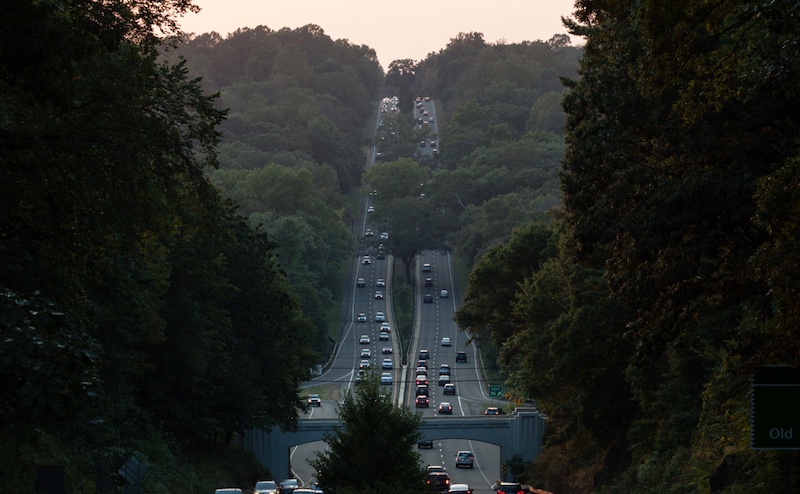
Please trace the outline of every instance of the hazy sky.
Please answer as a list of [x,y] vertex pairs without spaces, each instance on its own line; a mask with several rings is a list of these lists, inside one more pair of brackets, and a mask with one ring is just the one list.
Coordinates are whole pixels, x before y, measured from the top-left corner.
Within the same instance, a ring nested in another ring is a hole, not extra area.
[[[366,45],[375,49],[380,63],[385,69],[395,59],[423,60],[429,53],[445,48],[449,41],[460,33],[477,32],[482,33],[486,42],[493,43],[502,40],[512,43],[550,39],[554,34],[568,34],[561,21],[561,17],[571,17],[575,0],[403,0],[390,2],[374,0],[194,0],[194,4],[202,8],[200,14],[190,14],[181,20],[182,30],[198,34],[215,31],[224,37],[239,28],[252,28],[262,25],[274,30],[286,27],[293,29],[309,24],[317,24],[331,39],[347,39],[351,44]],[[572,43],[578,45],[580,40],[573,38]]]

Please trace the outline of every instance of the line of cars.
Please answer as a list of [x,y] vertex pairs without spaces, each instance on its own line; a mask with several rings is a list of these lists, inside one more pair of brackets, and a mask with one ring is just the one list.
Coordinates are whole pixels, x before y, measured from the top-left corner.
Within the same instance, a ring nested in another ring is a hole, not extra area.
[[[294,478],[289,478],[279,482],[272,480],[262,480],[258,481],[250,492],[254,494],[323,494],[322,488],[311,482],[308,486],[304,486],[300,481]],[[221,488],[215,490],[215,494],[242,494],[245,492],[240,488]]]

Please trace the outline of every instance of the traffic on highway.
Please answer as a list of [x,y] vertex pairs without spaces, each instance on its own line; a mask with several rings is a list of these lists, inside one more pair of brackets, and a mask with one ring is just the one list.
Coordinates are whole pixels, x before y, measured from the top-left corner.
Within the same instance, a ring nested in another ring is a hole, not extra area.
[[[414,324],[410,341],[401,341],[394,317],[392,297],[393,261],[390,249],[392,232],[382,231],[372,219],[376,214],[376,206],[370,194],[364,198],[355,238],[359,251],[354,259],[351,289],[345,295],[348,316],[333,355],[321,374],[307,384],[309,410],[302,419],[336,419],[339,403],[362,379],[377,378],[390,394],[394,403],[416,409],[425,420],[482,415],[499,404],[488,395],[476,348],[453,321],[460,297],[456,289],[450,255],[439,251],[424,251],[417,257],[414,268],[415,298]],[[501,470],[499,448],[492,444],[460,439],[423,440],[417,444],[423,464],[437,466],[441,470],[431,479],[441,491],[489,493]],[[431,136],[420,142],[418,153],[434,157],[438,152],[434,103],[427,97],[419,97],[415,103],[416,125],[432,129]],[[308,463],[325,444],[318,442],[294,447],[291,452],[291,469],[295,477],[308,483],[314,481],[314,473]],[[397,111],[391,101],[384,100],[389,114]],[[377,122],[380,126],[382,111]]]

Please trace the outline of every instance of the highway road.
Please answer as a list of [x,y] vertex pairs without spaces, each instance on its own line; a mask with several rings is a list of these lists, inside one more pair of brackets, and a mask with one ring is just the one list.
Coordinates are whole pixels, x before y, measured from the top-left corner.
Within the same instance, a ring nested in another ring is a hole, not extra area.
[[[437,406],[443,402],[451,402],[453,415],[481,415],[486,407],[495,404],[487,395],[487,387],[483,379],[475,346],[469,343],[468,335],[458,329],[453,319],[460,297],[455,289],[450,254],[434,251],[425,251],[418,257],[414,271],[417,285],[414,335],[408,345],[408,361],[403,366],[391,306],[391,255],[378,259],[381,232],[375,230],[369,237],[371,200],[366,197],[358,231],[359,253],[353,260],[355,272],[351,289],[345,296],[349,316],[329,367],[305,387],[305,392],[321,394],[322,406],[312,408],[302,419],[335,418],[341,398],[353,388],[362,361],[368,361],[372,371],[380,373],[383,358],[393,359],[391,392],[395,403],[417,409],[426,420],[435,420],[438,415]],[[434,441],[433,449],[419,449],[422,465],[445,465],[453,483],[467,483],[479,494],[488,494],[492,483],[500,476],[500,455],[498,446],[464,440]],[[314,480],[314,473],[307,461],[325,448],[323,441],[297,446],[290,451],[292,472],[305,484]],[[416,393],[415,373],[420,350],[428,350],[429,408],[415,408]],[[437,381],[442,364],[449,365],[451,381],[456,387],[456,395],[444,395]],[[476,459],[474,469],[456,469],[455,456],[459,450],[472,450]],[[378,311],[384,313],[391,328],[389,341],[380,341],[380,322],[375,320]],[[435,115],[434,103],[423,99],[416,111],[423,109],[431,116]],[[467,352],[467,362],[456,363],[455,358],[457,351]],[[429,136],[424,147],[419,148],[420,154],[431,154]],[[437,118],[425,126],[435,135]],[[392,346],[392,354],[382,354],[385,345]],[[369,344],[358,343],[363,334],[369,338]],[[357,322],[360,312],[366,316],[366,322]],[[450,337],[450,346],[443,346],[441,340]],[[371,357],[361,358],[361,352],[367,349]],[[449,292],[446,298],[440,297],[442,288]],[[429,304],[423,301],[426,294],[432,295]],[[430,272],[423,272],[423,265],[430,265]],[[431,286],[425,286],[425,280],[431,277]],[[379,290],[384,298],[374,297]],[[363,278],[363,286],[359,286],[358,278]],[[379,286],[379,280],[384,280],[385,286]],[[376,156],[373,149],[369,157]],[[369,256],[368,264],[363,256]]]

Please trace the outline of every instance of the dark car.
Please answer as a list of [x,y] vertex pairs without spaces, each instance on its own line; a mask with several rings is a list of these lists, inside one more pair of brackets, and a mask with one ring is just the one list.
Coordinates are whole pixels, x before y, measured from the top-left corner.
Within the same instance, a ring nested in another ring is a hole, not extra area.
[[428,474],[427,485],[432,489],[436,491],[445,491],[449,490],[450,480],[448,474],[443,472],[433,472]]
[[423,300],[424,303],[433,303],[433,299],[432,294],[425,294]]
[[522,487],[519,483],[511,482],[501,482],[498,489],[496,491],[497,493],[510,494],[524,494],[525,492]]
[[423,349],[419,351],[419,360],[428,360],[429,358],[429,354],[428,350],[424,349]]
[[433,285],[433,281],[431,277],[426,277],[424,281],[424,286],[427,287],[432,287]]
[[444,385],[443,390],[443,394],[446,395],[456,395],[456,388],[455,384],[451,383],[448,383]]
[[484,415],[504,415],[506,414],[504,410],[502,408],[498,407],[490,407],[485,410]]
[[429,390],[427,386],[421,385],[416,387],[416,395],[419,396],[429,396]]
[[433,448],[433,441],[431,440],[419,440],[417,446],[420,449],[424,448],[431,449]]
[[301,487],[301,486],[298,480],[293,478],[289,478],[284,480],[280,482],[278,490],[279,494],[291,494],[297,489]]
[[441,414],[448,414],[452,415],[453,409],[452,410],[452,405],[448,402],[441,402],[438,408],[438,413]]
[[417,396],[415,402],[416,408],[429,408],[429,398],[426,396]]
[[455,360],[458,363],[466,363],[467,361],[467,356],[466,352],[462,351],[458,351]]

